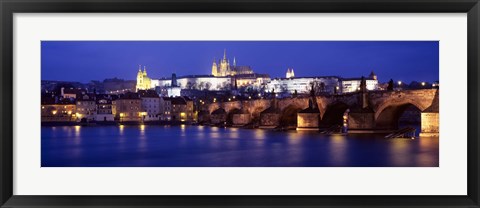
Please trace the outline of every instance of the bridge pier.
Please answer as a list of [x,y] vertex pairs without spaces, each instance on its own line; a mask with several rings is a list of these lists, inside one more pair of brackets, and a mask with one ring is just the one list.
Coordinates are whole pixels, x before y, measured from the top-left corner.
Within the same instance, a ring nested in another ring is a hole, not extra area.
[[233,114],[232,123],[235,126],[244,126],[251,122],[252,119],[250,113],[249,113],[242,109],[238,112]]
[[280,124],[280,113],[278,112],[271,111],[267,111],[268,110],[267,108],[266,112],[262,112],[260,115],[260,124],[259,128],[267,128],[267,129],[271,128],[275,128],[279,126]]
[[222,108],[216,109],[218,110],[213,111],[210,117],[211,123],[215,125],[225,124],[227,117],[226,111]]
[[297,130],[319,130],[320,116],[319,112],[315,113],[316,112],[312,113],[300,112],[297,115]]
[[349,131],[350,130],[371,130],[375,129],[375,124],[374,113],[372,112],[357,112],[353,111],[355,112],[350,112],[348,115],[348,122],[347,122]]
[[421,115],[421,129],[420,136],[423,137],[438,137],[439,135],[439,113],[437,112],[422,112]]

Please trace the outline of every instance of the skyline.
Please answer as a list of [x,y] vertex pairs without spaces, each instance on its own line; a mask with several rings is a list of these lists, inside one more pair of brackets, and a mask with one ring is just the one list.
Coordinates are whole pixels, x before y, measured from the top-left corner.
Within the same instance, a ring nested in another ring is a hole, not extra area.
[[235,57],[237,65],[249,65],[256,73],[269,74],[272,78],[285,77],[286,68],[294,68],[296,77],[323,76],[337,76],[345,78],[367,76],[372,70],[377,74],[381,82],[387,82],[390,78],[394,80],[401,80],[406,83],[413,81],[420,81],[433,82],[439,80],[439,46],[438,41],[42,41],[41,74],[42,80],[76,81],[84,83],[94,80],[102,80],[115,77],[128,80],[134,80],[138,69],[138,65],[146,66],[148,75],[153,78],[170,77],[173,72],[178,76],[211,74],[211,68],[214,58],[218,61],[222,57],[225,49],[232,65]]

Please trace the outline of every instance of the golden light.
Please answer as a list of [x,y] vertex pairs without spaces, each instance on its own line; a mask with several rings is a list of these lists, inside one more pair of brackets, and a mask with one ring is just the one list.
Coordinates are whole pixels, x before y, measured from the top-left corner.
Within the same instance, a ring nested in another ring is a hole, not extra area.
[[76,134],[78,134],[80,132],[81,126],[77,125],[76,124],[75,129]]
[[402,83],[402,81],[398,81],[398,85],[401,85]]
[[140,125],[140,130],[143,131],[145,130],[145,125],[141,124],[143,125]]
[[424,86],[425,86],[425,82],[422,82],[421,85]]
[[339,88],[340,87],[336,86],[336,89],[339,90]]
[[124,117],[124,113],[120,113],[120,117]]
[[249,99],[251,99],[251,96],[249,96]]
[[46,107],[43,106],[40,108],[44,109]]
[[185,112],[181,112],[180,115],[181,117],[185,117],[186,115],[186,113]]
[[233,96],[233,100],[234,99],[237,97]]
[[53,110],[52,113],[54,115],[58,112],[55,110]]
[[231,101],[231,98],[228,98],[228,101]]
[[72,111],[68,111],[68,115],[71,115],[72,113]]

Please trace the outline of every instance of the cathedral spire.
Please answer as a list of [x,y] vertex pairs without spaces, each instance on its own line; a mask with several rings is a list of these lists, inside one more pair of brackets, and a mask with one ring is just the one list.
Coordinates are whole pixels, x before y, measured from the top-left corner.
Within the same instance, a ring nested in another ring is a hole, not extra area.
[[235,55],[233,61],[233,66],[236,67],[236,62]]
[[226,60],[226,49],[224,49],[224,55],[223,59]]
[[139,65],[139,71],[141,71],[141,65],[139,63],[138,67]]

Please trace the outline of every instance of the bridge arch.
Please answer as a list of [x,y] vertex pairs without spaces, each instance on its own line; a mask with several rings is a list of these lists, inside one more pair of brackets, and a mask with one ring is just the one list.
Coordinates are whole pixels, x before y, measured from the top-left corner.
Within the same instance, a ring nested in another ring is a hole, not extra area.
[[226,120],[227,124],[232,124],[233,122],[233,118],[234,114],[238,114],[241,113],[241,109],[237,108],[233,108],[229,110],[226,114]]
[[387,103],[379,107],[377,111],[375,113],[375,127],[379,129],[397,129],[400,117],[403,115],[406,110],[410,108],[412,109],[416,109],[420,112],[424,110],[425,108],[424,106],[416,102],[408,101],[404,101],[406,102],[394,103]]
[[321,125],[330,127],[331,126],[342,125],[343,123],[343,116],[346,110],[350,108],[352,106],[350,106],[344,102],[340,101],[335,101],[327,106],[325,112],[322,117]]
[[286,127],[290,127],[288,126],[294,127],[292,126],[297,126],[297,113],[302,110],[302,107],[298,105],[292,104],[290,104],[283,109],[282,112],[280,119],[280,125]]

